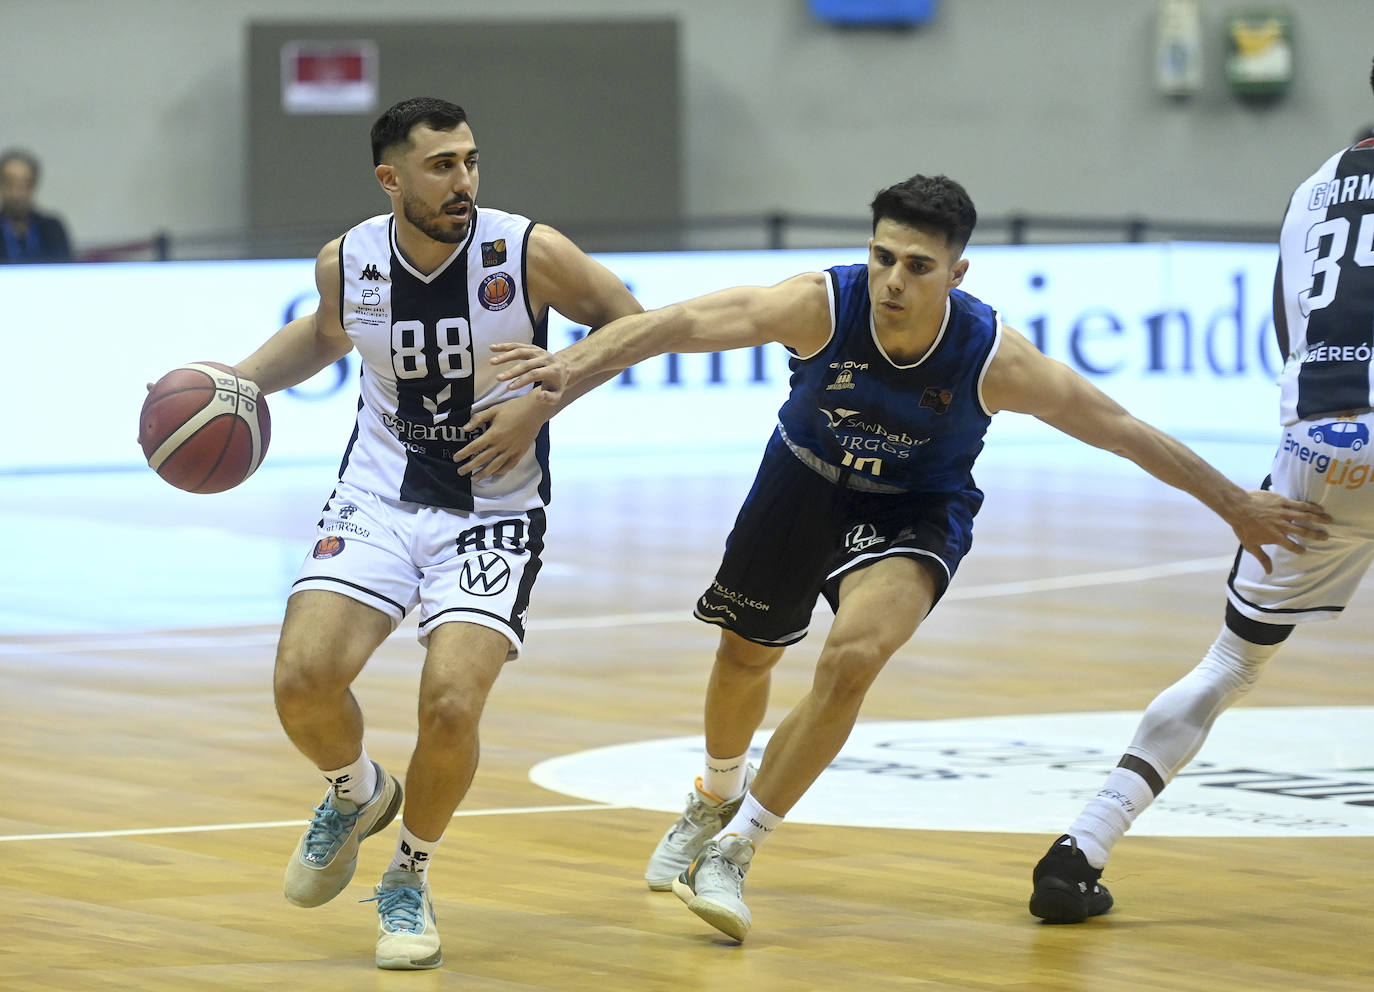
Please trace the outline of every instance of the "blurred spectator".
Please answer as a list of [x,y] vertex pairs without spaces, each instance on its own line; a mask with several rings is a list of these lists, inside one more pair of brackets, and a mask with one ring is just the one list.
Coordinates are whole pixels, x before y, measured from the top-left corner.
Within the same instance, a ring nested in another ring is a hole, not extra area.
[[33,208],[33,200],[39,176],[39,163],[31,153],[16,148],[0,153],[0,263],[63,262],[73,260],[66,227],[58,217],[40,212]]

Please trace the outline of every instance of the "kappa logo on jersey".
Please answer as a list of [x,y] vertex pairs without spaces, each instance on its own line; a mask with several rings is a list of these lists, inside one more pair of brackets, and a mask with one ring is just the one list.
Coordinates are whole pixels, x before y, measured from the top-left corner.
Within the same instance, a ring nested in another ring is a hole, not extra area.
[[384,278],[375,263],[370,262],[365,265],[358,278],[375,281],[382,281]]
[[459,578],[459,585],[467,593],[479,596],[494,596],[504,591],[508,584],[511,573],[509,565],[501,554],[494,552],[483,552],[472,557],[464,562]]
[[482,242],[481,247],[482,266],[487,268],[496,266],[505,263],[507,256],[506,242],[504,238],[489,242]]
[[871,524],[860,524],[848,532],[845,537],[845,547],[850,550],[861,551],[883,542],[883,538],[877,534],[875,527]]
[[486,309],[492,311],[504,310],[514,300],[515,286],[513,278],[502,270],[487,276],[480,284],[478,293],[481,304]]
[[952,402],[953,394],[951,390],[938,387],[926,387],[920,400],[920,407],[931,409],[939,416],[947,413]]
[[312,557],[316,559],[328,559],[336,556],[343,551],[345,544],[344,539],[336,536],[328,536],[317,541],[312,551]]

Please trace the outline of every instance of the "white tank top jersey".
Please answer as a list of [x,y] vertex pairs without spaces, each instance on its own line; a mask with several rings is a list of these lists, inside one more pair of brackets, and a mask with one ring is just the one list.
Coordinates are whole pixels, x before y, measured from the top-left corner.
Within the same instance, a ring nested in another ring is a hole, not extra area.
[[496,379],[489,346],[497,342],[531,342],[543,348],[547,343],[547,318],[536,321],[526,291],[525,252],[533,222],[520,216],[486,208],[476,210],[467,237],[433,273],[422,274],[403,257],[396,243],[394,218],[390,213],[368,219],[346,232],[340,250],[342,325],[362,359],[358,418],[340,467],[340,479],[389,499],[460,510],[483,512],[527,510],[549,502],[547,424],[535,444],[510,471],[475,483],[459,473],[452,457],[472,436],[461,429],[473,413],[517,395]]
[[1280,233],[1280,266],[1290,350],[1281,377],[1281,424],[1374,406],[1374,140],[1367,140],[1333,155],[1294,191]]

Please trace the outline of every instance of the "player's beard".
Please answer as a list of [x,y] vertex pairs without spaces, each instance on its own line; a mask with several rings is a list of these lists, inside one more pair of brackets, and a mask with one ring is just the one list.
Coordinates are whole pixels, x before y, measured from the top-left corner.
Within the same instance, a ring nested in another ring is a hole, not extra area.
[[[450,201],[438,210],[432,210],[420,199],[407,194],[403,200],[403,212],[406,220],[428,237],[440,243],[457,244],[466,239],[475,208],[471,200],[464,198]],[[444,207],[456,202],[467,202],[470,208],[468,221],[458,228],[448,226]]]

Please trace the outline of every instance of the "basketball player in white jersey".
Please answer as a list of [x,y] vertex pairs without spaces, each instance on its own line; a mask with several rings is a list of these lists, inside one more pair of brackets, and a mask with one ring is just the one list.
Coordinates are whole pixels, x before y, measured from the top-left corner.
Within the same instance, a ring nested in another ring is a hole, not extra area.
[[[319,768],[330,785],[286,868],[285,895],[296,906],[317,907],[343,891],[353,875],[360,841],[403,813],[395,854],[374,895],[379,915],[376,963],[387,969],[434,968],[443,960],[425,871],[479,761],[478,720],[501,667],[520,652],[531,588],[539,569],[549,491],[547,403],[506,390],[487,360],[490,343],[515,339],[544,348],[549,308],[592,329],[641,308],[620,280],[558,232],[520,216],[477,206],[478,150],[462,108],[440,100],[419,97],[397,104],[377,119],[371,134],[376,177],[391,201],[391,212],[364,221],[324,247],[317,259],[318,308],[281,329],[237,368],[268,394],[301,382],[356,348],[362,360],[359,409],[336,484],[323,509],[317,536],[288,601],[275,663],[275,707],[291,741]],[[420,639],[426,650],[419,691],[418,736],[403,788],[363,747],[363,718],[350,686],[377,647],[417,605]],[[454,452],[479,434],[487,440],[482,456],[460,467]]]
[[1302,556],[1275,547],[1269,574],[1253,558],[1239,551],[1229,577],[1223,629],[1199,664],[1150,703],[1129,747],[1102,787],[1034,869],[1030,913],[1051,922],[1075,923],[1110,910],[1114,899],[1099,881],[1109,853],[1134,821],[1200,749],[1218,715],[1252,688],[1264,667],[1298,623],[1334,619],[1342,613],[1374,558],[1374,271],[1374,137],[1332,154],[1291,196],[1282,225],[1274,290],[1274,322],[1280,350],[1287,360],[1280,378],[1281,440],[1264,487],[1294,499],[1320,503],[1331,517],[1328,540],[1311,544]]

